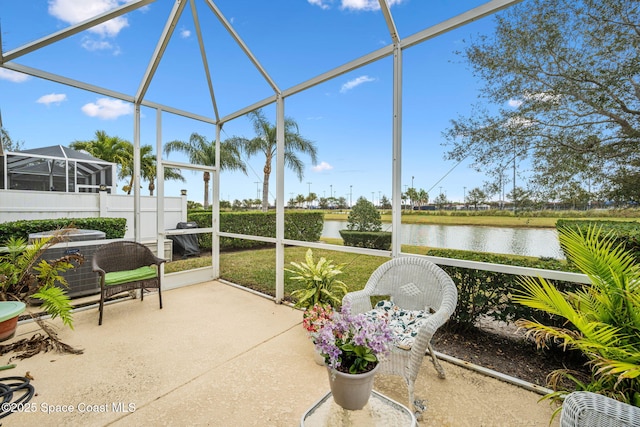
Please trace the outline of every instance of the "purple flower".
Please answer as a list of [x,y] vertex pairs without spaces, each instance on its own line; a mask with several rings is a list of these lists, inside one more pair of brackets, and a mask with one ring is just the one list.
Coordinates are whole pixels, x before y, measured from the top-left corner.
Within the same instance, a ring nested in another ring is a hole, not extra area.
[[351,314],[350,306],[347,301],[340,312],[335,312],[330,320],[326,322],[322,328],[315,337],[315,348],[320,352],[331,369],[352,373],[359,373],[368,371],[382,359],[388,356],[393,338],[392,332],[385,320],[368,318],[365,314]]

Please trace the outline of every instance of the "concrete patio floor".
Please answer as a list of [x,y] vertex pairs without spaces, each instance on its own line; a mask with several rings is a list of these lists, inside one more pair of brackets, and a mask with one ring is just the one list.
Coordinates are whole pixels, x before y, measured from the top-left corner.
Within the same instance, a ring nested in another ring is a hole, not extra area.
[[[0,421],[6,426],[148,426],[152,425],[265,426],[296,426],[305,412],[329,390],[326,369],[314,363],[312,347],[301,325],[301,312],[229,285],[214,281],[163,292],[164,309],[158,310],[157,294],[146,295],[144,301],[128,300],[105,307],[103,326],[98,326],[98,310],[93,308],[75,313],[75,331],[60,327],[60,337],[67,343],[85,350],[83,355],[41,353],[29,359],[12,361],[18,366],[2,373],[1,377],[31,375],[36,394],[27,408],[33,411],[12,414]],[[547,402],[537,402],[541,395],[443,361],[448,379],[438,379],[429,358],[425,359],[416,387],[416,395],[426,400],[428,406],[420,426],[548,426],[553,409]],[[399,377],[378,375],[373,389],[407,406],[406,386]],[[38,329],[33,323],[19,325],[15,340],[31,336]],[[9,354],[3,357],[2,364],[9,364]]]

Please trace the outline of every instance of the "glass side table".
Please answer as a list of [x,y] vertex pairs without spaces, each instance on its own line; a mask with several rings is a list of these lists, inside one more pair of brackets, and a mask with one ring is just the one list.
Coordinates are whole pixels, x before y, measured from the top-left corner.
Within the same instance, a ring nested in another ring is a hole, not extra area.
[[373,390],[370,400],[362,410],[353,411],[344,409],[335,403],[330,391],[308,410],[302,417],[300,426],[305,427],[372,427],[376,426],[385,427],[395,427],[416,426],[416,419],[414,414],[406,407]]

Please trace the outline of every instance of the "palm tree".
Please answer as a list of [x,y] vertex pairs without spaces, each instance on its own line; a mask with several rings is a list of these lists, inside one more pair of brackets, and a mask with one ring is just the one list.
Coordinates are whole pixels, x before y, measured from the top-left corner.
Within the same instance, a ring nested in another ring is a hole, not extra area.
[[[157,176],[156,156],[152,152],[152,147],[149,145],[145,145],[140,147],[141,176],[149,183],[148,185],[149,195],[152,196],[155,189],[155,180]],[[177,168],[165,168],[164,173],[164,180],[177,180],[185,182],[185,179]]]
[[[250,140],[240,137],[233,137],[228,141],[235,146],[241,147],[248,157],[262,153],[265,157],[262,199],[262,211],[268,210],[269,180],[272,169],[272,161],[276,154],[277,143],[276,136],[276,126],[268,122],[261,110],[257,110],[248,114],[257,136]],[[295,172],[301,182],[304,176],[303,172],[304,164],[296,154],[296,151],[310,155],[313,166],[317,164],[317,150],[314,143],[300,135],[297,123],[292,118],[285,118],[284,122],[285,148],[284,158],[286,166]]]
[[[75,141],[69,145],[71,148],[77,150],[83,150],[95,157],[100,159],[118,164],[119,168],[118,177],[121,179],[128,179],[129,184],[122,187],[127,194],[131,194],[133,187],[133,157],[134,147],[132,143],[118,137],[111,137],[107,135],[105,131],[99,130],[95,132],[96,140],[82,141]],[[141,174],[143,178],[149,182],[149,188],[151,197],[155,188],[154,181],[156,177],[156,159],[151,145],[142,145],[140,149]],[[165,179],[185,181],[178,170],[167,168],[165,171]]]
[[77,150],[82,150],[97,158],[110,162],[115,163],[119,165],[118,172],[118,178],[122,179],[126,179],[131,169],[128,165],[132,160],[132,151],[128,148],[133,145],[128,141],[116,136],[111,137],[103,130],[95,131],[95,140],[80,141],[76,140],[70,144],[70,148]]
[[[181,152],[187,154],[190,163],[208,166],[215,166],[215,143],[207,141],[205,137],[197,133],[192,133],[188,142],[177,140],[169,142],[165,145],[164,150],[167,155],[175,151]],[[227,141],[221,142],[220,163],[220,170],[239,170],[246,174],[246,166],[241,158],[239,148],[234,144]],[[209,189],[210,173],[206,170],[203,175],[204,187],[204,208],[207,209],[209,205]]]

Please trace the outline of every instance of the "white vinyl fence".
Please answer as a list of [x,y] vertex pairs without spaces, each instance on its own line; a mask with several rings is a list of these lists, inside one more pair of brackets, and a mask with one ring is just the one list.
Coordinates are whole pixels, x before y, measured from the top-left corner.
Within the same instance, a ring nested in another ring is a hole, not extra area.
[[[134,195],[113,195],[106,192],[94,193],[76,193],[4,190],[0,190],[0,223],[22,220],[68,218],[105,217],[117,217],[126,218],[127,226],[125,238],[134,238]],[[157,240],[157,197],[145,196],[140,196],[140,214],[141,240]],[[172,229],[176,227],[177,223],[187,221],[187,197],[164,197],[164,229]]]

